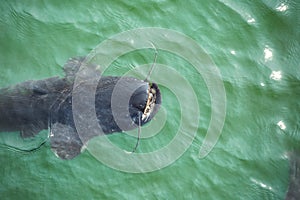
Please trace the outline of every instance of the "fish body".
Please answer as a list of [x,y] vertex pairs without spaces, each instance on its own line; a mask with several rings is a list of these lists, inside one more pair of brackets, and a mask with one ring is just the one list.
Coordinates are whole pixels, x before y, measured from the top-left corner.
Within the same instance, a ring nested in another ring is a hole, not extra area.
[[[51,147],[55,154],[63,159],[71,159],[80,154],[82,148],[88,140],[98,135],[97,134],[85,135],[83,142],[78,133],[74,122],[72,104],[73,98],[73,87],[76,74],[85,58],[72,58],[65,64],[64,68],[66,76],[62,78],[58,77],[53,77],[42,80],[34,80],[28,81],[9,87],[0,89],[0,131],[4,132],[20,131],[22,137],[31,137],[37,134],[42,130],[50,128],[50,139]],[[150,121],[157,112],[161,103],[161,96],[158,87],[155,83],[151,83],[131,77],[102,76],[98,82],[95,94],[95,109],[98,122],[104,134],[110,134],[116,132],[131,130]],[[117,109],[113,112],[112,99],[113,93],[117,85],[121,88],[116,97],[120,102],[120,104],[127,107],[128,113],[123,112],[116,106]],[[122,103],[122,98],[130,94],[129,102]],[[115,119],[116,113],[121,121],[122,126]],[[84,106],[87,102],[83,101],[79,102]],[[122,121],[127,122],[122,124]]]

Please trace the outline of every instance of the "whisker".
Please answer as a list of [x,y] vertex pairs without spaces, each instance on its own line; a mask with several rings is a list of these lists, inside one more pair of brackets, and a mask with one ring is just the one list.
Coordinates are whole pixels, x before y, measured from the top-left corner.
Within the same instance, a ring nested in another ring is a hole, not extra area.
[[153,71],[154,67],[155,66],[158,54],[156,47],[152,44],[154,43],[151,43],[154,48],[155,52],[155,54],[152,66],[151,67],[144,81],[147,82],[149,82],[149,79]]
[[136,144],[132,152],[130,153],[134,153],[136,150],[139,144],[141,131],[141,114],[139,111],[139,118],[138,116],[139,120],[138,131],[138,136]]

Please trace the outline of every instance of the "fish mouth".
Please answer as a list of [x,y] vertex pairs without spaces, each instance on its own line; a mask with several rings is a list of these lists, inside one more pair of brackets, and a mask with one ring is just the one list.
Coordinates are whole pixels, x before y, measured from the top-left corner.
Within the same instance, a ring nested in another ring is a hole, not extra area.
[[149,87],[147,91],[148,95],[147,101],[145,106],[144,109],[142,116],[142,121],[147,121],[151,115],[153,115],[154,110],[157,104],[158,107],[161,102],[160,101],[160,92],[156,84],[152,83],[149,83]]

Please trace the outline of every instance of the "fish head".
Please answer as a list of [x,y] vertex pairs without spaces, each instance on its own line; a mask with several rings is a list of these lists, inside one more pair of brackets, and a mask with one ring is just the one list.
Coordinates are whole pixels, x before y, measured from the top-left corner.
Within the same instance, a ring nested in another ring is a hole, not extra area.
[[145,84],[144,84],[134,91],[131,96],[129,102],[129,112],[131,117],[133,121],[136,125],[143,125],[151,120],[155,115],[158,111],[161,103],[161,96],[160,91],[157,84],[155,83],[151,83],[145,82]]
[[157,84],[141,80],[131,77],[106,77],[102,76],[100,80],[96,92],[95,107],[99,125],[102,129],[103,133],[108,134],[115,132],[118,132],[131,130],[143,125],[150,121],[158,111],[161,103],[161,94]]

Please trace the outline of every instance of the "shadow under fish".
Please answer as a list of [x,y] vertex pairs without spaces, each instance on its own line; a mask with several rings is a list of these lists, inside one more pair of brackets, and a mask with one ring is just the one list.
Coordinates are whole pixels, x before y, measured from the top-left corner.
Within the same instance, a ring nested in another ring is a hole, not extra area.
[[[11,132],[20,131],[21,137],[31,137],[37,134],[42,130],[50,128],[50,138],[51,148],[57,156],[63,159],[71,159],[80,154],[82,148],[89,140],[98,134],[87,132],[84,136],[84,140],[79,136],[74,122],[72,106],[72,96],[74,81],[77,72],[84,61],[84,58],[71,58],[64,66],[64,70],[66,75],[64,78],[54,77],[42,80],[28,81],[9,87],[0,89],[0,132]],[[98,122],[104,134],[108,134],[130,130],[143,125],[150,121],[157,112],[161,103],[161,95],[159,90],[157,84],[129,77],[102,76],[97,85],[95,96],[95,109]],[[123,96],[131,94],[129,101],[126,105],[129,114],[120,113],[119,119],[123,119],[127,122],[132,122],[121,126],[115,120],[112,109],[111,100],[113,92],[117,84],[122,85],[122,91],[117,93],[117,98],[122,100]],[[90,73],[97,73],[95,70]],[[83,100],[82,105],[86,104]]]

